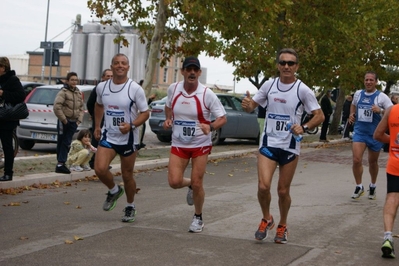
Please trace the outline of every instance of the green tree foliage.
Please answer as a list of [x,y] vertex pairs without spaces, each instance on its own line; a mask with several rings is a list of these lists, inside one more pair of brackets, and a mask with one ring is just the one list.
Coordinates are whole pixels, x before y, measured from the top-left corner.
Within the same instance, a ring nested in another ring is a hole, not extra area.
[[[202,52],[211,57],[223,56],[224,60],[235,67],[234,75],[237,80],[248,78],[258,89],[268,78],[276,75],[276,52],[283,47],[293,47],[299,52],[300,67],[297,75],[308,85],[329,89],[334,85],[339,86],[341,92],[340,101],[344,99],[343,95],[363,87],[363,77],[366,70],[375,70],[383,80],[388,74],[384,65],[399,65],[399,32],[397,14],[399,7],[399,1],[395,0],[329,0],[282,0],[278,1],[266,0],[233,0],[225,1],[203,0],[151,0],[147,1],[135,0],[89,0],[88,5],[92,12],[106,23],[116,13],[138,30],[142,41],[153,40],[160,6],[165,8],[164,22],[157,25],[164,28],[158,39],[161,43],[156,55],[162,66],[173,56],[196,55]],[[337,112],[341,112],[338,108],[343,104],[337,104]],[[151,79],[146,76],[146,81]]]

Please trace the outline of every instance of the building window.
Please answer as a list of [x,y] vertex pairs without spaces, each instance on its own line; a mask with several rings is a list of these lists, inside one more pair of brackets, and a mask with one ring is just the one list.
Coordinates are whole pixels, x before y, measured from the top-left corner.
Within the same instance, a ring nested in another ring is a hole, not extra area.
[[179,70],[175,69],[174,74],[174,78],[173,82],[177,82],[177,79],[178,71]]
[[167,80],[167,70],[169,69],[165,68],[164,69],[164,73],[163,82],[165,82],[166,84]]

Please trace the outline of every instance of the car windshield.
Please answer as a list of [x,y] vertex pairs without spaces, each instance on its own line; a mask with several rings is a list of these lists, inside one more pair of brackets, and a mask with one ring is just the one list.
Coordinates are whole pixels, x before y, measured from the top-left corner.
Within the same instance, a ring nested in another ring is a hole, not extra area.
[[53,105],[54,101],[56,96],[59,91],[58,89],[42,88],[37,88],[28,100],[27,103],[35,104],[52,105]]

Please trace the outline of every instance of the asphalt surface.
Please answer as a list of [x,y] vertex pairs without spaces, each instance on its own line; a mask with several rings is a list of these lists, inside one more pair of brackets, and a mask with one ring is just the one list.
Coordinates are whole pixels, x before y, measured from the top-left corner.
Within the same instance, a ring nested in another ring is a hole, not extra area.
[[[203,233],[194,234],[187,232],[193,213],[193,208],[185,203],[186,189],[175,190],[170,188],[167,181],[167,159],[144,161],[142,165],[136,165],[136,169],[143,168],[134,175],[140,189],[135,199],[137,217],[135,223],[127,224],[120,222],[125,202],[125,196],[121,197],[113,211],[107,212],[101,210],[107,188],[99,181],[78,181],[45,189],[35,189],[15,195],[0,195],[0,230],[1,234],[0,265],[204,265],[398,265],[397,259],[390,260],[381,258],[380,248],[383,234],[382,210],[384,202],[386,185],[385,174],[386,153],[381,153],[379,162],[380,168],[377,184],[377,200],[368,200],[366,194],[358,200],[350,199],[355,186],[351,168],[351,144],[338,142],[327,145],[309,145],[303,148],[291,190],[292,203],[288,221],[289,234],[288,244],[280,245],[273,243],[275,228],[264,241],[254,241],[254,233],[261,219],[261,213],[256,195],[257,189],[256,148],[212,153],[204,180],[204,186],[206,194],[203,215],[205,226]],[[272,196],[271,211],[277,224],[279,219],[278,205],[276,189],[278,176],[277,171],[272,186]],[[365,161],[363,184],[367,187],[370,179]],[[41,180],[51,180],[44,173]],[[122,183],[121,177],[116,175],[115,180]],[[393,234],[398,235],[398,222]],[[77,176],[70,175],[70,179],[75,181]]]

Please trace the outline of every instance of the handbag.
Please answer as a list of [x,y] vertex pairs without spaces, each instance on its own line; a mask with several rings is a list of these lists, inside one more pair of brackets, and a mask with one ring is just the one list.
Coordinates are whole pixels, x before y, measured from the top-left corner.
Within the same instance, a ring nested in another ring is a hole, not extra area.
[[29,112],[26,103],[24,102],[13,105],[9,103],[4,102],[4,99],[0,104],[0,120],[4,121],[8,121],[24,119],[28,117],[29,116]]

